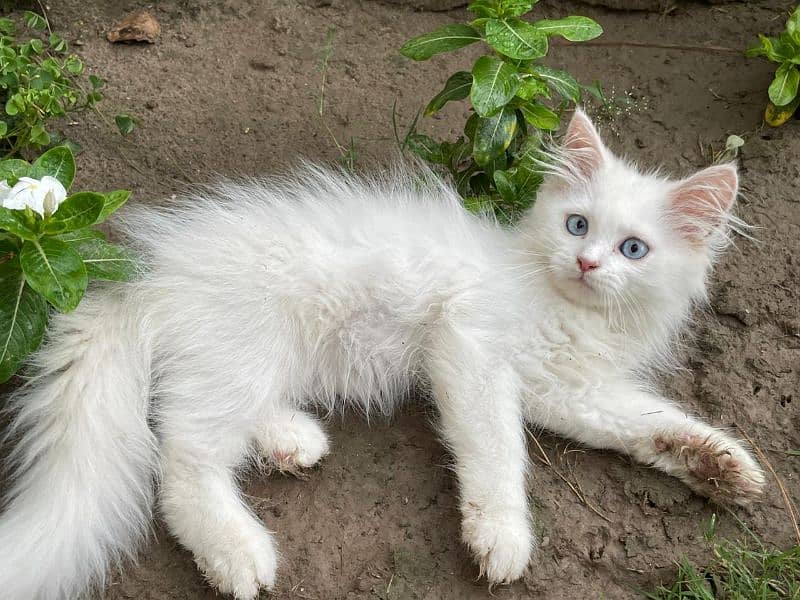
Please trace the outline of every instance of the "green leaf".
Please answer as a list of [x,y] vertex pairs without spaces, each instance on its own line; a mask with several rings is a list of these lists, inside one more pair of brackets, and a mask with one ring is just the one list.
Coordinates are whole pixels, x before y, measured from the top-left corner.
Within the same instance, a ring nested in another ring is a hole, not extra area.
[[408,58],[419,61],[428,59],[437,54],[456,50],[481,40],[480,34],[474,28],[461,24],[445,26],[433,32],[411,39],[400,48],[400,53]]
[[471,101],[477,113],[483,117],[491,115],[507,104],[514,96],[520,85],[520,81],[516,68],[498,58],[491,56],[483,56],[478,59],[472,68],[473,82],[470,94]]
[[53,215],[45,220],[43,229],[45,233],[52,234],[74,231],[95,224],[105,204],[105,196],[101,194],[92,192],[78,192],[65,199],[59,206]]
[[61,145],[51,148],[40,156],[34,163],[30,172],[30,176],[39,179],[46,175],[54,177],[60,181],[65,189],[69,190],[74,178],[76,170],[75,160],[72,152],[69,147]]
[[107,242],[101,232],[93,229],[85,229],[59,236],[60,240],[64,242],[79,254],[83,261],[89,278],[116,281],[128,281],[136,270],[136,263],[132,256],[123,247]]
[[85,228],[78,230],[64,233],[56,236],[56,238],[72,246],[78,245],[88,240],[97,239],[105,241],[106,237],[101,230],[92,228]]
[[12,116],[16,115],[25,109],[25,101],[19,93],[17,93],[10,96],[7,100],[5,106],[5,111],[7,115]]
[[569,16],[564,18],[556,20],[541,20],[534,23],[532,26],[542,33],[548,36],[555,35],[559,35],[568,40],[574,42],[587,41],[595,38],[601,35],[603,31],[602,27],[596,22],[588,17],[580,16]]
[[473,141],[475,137],[477,128],[481,119],[481,117],[475,113],[472,113],[466,122],[464,128],[464,132],[467,136],[470,141]]
[[83,70],[84,66],[82,61],[78,57],[74,55],[70,55],[65,61],[64,65],[68,72],[74,75],[79,75]]
[[786,32],[793,40],[796,44],[800,45],[800,6],[799,4],[791,14],[786,24]]
[[469,94],[473,79],[471,72],[459,71],[452,75],[447,81],[444,87],[429,103],[425,109],[424,114],[426,117],[434,114],[440,110],[447,102],[460,100],[466,98]]
[[595,80],[592,84],[583,86],[581,86],[582,89],[590,94],[594,97],[602,102],[606,102],[606,98],[601,85],[599,81]]
[[8,124],[4,121],[0,121],[0,138],[5,137],[8,131]]
[[445,162],[442,150],[441,145],[426,135],[415,132],[410,132],[406,139],[406,143],[409,149],[421,158],[429,162],[440,164]]
[[45,129],[42,123],[37,123],[30,128],[29,142],[35,146],[45,146],[50,143],[50,135]]
[[25,11],[23,14],[26,25],[31,28],[37,30],[43,30],[47,29],[47,21],[43,17],[38,14],[31,11]]
[[7,231],[26,240],[34,240],[38,237],[35,229],[26,217],[25,211],[21,210],[14,210],[3,207],[0,207],[0,229]]
[[745,54],[749,57],[766,56],[769,60],[776,61],[774,46],[777,41],[775,38],[770,38],[762,34],[759,34],[759,45],[748,48]]
[[500,8],[497,0],[476,0],[467,5],[467,10],[472,11],[478,18],[497,18],[500,12]]
[[104,221],[113,213],[126,203],[132,192],[128,190],[116,190],[105,195],[105,200],[103,208],[95,222],[96,223],[100,223]]
[[457,191],[462,198],[466,197],[470,192],[469,181],[470,183],[470,177],[475,173],[478,167],[472,160],[472,163],[465,169],[454,174],[454,182]]
[[558,129],[560,125],[560,117],[544,105],[529,103],[521,104],[519,108],[523,114],[525,121],[538,129],[548,131],[554,131]]
[[517,17],[523,15],[528,12],[531,11],[533,6],[539,0],[499,0],[501,11],[503,17]]
[[512,177],[518,193],[517,199],[528,205],[535,197],[536,192],[543,181],[543,177],[541,173],[538,169],[527,164],[521,163],[515,169]]
[[505,107],[495,115],[481,119],[476,129],[473,147],[473,157],[479,165],[486,165],[494,158],[506,150],[510,144],[516,131],[517,121],[515,111],[509,107]]
[[537,77],[549,85],[555,91],[563,97],[577,103],[581,98],[580,86],[578,83],[570,74],[565,71],[537,64],[533,64],[529,68]]
[[49,37],[49,43],[53,51],[57,53],[62,53],[66,52],[67,48],[67,43],[59,36],[55,34],[51,34]]
[[130,115],[126,114],[119,114],[115,116],[115,122],[121,134],[126,135],[131,133],[135,129],[136,122]]
[[[480,166],[487,176],[488,177],[487,182],[491,178],[494,172],[498,170],[505,170],[508,166],[508,156],[507,152],[502,152]],[[491,194],[491,189],[486,192]]]
[[514,184],[505,171],[498,170],[493,172],[493,179],[497,190],[501,197],[507,202],[513,202],[516,200],[517,192]]
[[444,142],[441,144],[442,154],[444,161],[452,172],[456,173],[463,162],[471,158],[472,144],[464,139],[464,136],[458,138],[455,143]]
[[88,279],[86,269],[79,255],[64,242],[55,238],[46,237],[36,241],[25,241],[20,254],[20,262],[27,282],[33,289],[41,294],[57,309],[62,312],[68,312],[77,307],[87,287]]
[[512,18],[503,20],[489,20],[486,25],[486,42],[499,53],[514,59],[525,60],[540,58],[546,55],[548,48],[547,37],[531,24],[519,19]]
[[549,97],[550,96],[548,87],[542,82],[532,77],[523,78],[520,88],[516,91],[516,97],[525,100],[529,100],[537,96]]
[[17,256],[9,257],[0,257],[0,382],[5,382],[15,373],[28,355],[37,349],[41,342],[46,326],[48,315],[47,305],[43,297],[34,291],[27,285]]
[[28,176],[32,165],[21,159],[7,159],[0,161],[0,181],[6,180],[9,185],[13,186],[20,177]]
[[8,35],[13,35],[15,31],[15,26],[14,22],[10,19],[6,18],[0,18],[0,33]]
[[794,64],[800,63],[800,44],[790,35],[786,32],[783,32],[778,39],[778,43],[775,49],[776,53],[779,58],[779,62],[790,62]]
[[494,208],[491,198],[487,196],[468,196],[464,198],[464,205],[467,210],[478,215],[490,214],[493,212]]
[[101,88],[105,85],[105,81],[101,78],[95,75],[89,75],[88,79],[89,79],[91,85],[94,90],[97,90]]
[[788,104],[797,96],[798,86],[800,83],[800,72],[797,67],[789,63],[783,63],[776,71],[775,77],[768,89],[769,99],[777,106],[783,106]]

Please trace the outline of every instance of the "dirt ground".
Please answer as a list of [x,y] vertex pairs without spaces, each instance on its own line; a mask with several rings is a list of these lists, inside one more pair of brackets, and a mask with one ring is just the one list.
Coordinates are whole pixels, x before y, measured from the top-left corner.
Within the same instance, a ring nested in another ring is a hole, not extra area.
[[[219,175],[263,174],[302,158],[335,160],[337,149],[315,113],[320,90],[319,56],[333,31],[325,97],[325,121],[341,143],[354,138],[361,167],[390,160],[396,151],[391,129],[392,104],[396,99],[400,124],[405,125],[454,70],[472,65],[474,49],[415,65],[399,56],[396,49],[409,37],[464,18],[463,10],[435,14],[371,0],[166,0],[157,2],[90,0],[65,0],[51,3],[50,18],[54,28],[76,43],[90,70],[108,80],[105,114],[128,110],[140,123],[127,141],[90,114],[69,127],[68,134],[83,145],[77,187],[91,189],[133,188],[136,202],[161,202],[193,182],[210,181]],[[664,379],[669,395],[720,426],[738,426],[760,445],[796,503],[800,503],[800,458],[787,452],[800,449],[800,159],[800,120],[776,131],[759,129],[771,68],[765,63],[728,52],[604,46],[554,47],[551,64],[568,68],[587,84],[596,79],[630,103],[619,111],[600,111],[610,145],[648,165],[660,164],[676,175],[709,163],[709,144],[719,151],[729,133],[743,134],[741,217],[756,227],[757,243],[740,239],[715,272],[711,310],[700,316],[685,355],[686,370]],[[429,428],[430,412],[413,407],[393,420],[369,423],[350,415],[330,423],[335,451],[305,479],[252,477],[244,487],[257,513],[277,535],[283,555],[275,599],[479,599],[491,594],[460,542],[456,490],[446,454]],[[495,598],[631,598],[674,575],[674,561],[684,553],[702,562],[708,556],[701,532],[715,508],[676,481],[615,454],[584,449],[544,434],[538,438],[552,465],[544,465],[534,443],[530,492],[542,543],[530,574],[522,582],[492,590]],[[757,4],[679,4],[665,14],[611,12],[570,2],[543,2],[536,15],[589,14],[605,26],[604,40],[745,48],[759,31],[778,31],[789,3],[770,0]],[[105,599],[199,599],[215,597],[185,551],[159,525],[139,563],[112,577]],[[763,540],[784,547],[792,543],[792,529],[773,479],[766,496],[753,510],[736,512]],[[155,46],[110,45],[103,33],[128,10],[151,7],[164,28]],[[454,135],[467,109],[452,105],[439,117],[422,123],[424,131]],[[733,517],[721,514],[721,532],[736,535]]]

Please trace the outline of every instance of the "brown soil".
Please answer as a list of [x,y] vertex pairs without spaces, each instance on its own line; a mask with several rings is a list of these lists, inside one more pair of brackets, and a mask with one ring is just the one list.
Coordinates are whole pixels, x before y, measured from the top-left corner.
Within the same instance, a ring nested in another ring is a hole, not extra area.
[[[327,76],[325,120],[340,142],[355,139],[361,165],[386,161],[396,152],[390,125],[394,100],[403,126],[454,70],[471,65],[473,49],[418,65],[399,57],[396,49],[409,37],[464,17],[465,12],[417,12],[397,4],[351,0],[162,0],[149,5],[140,1],[66,0],[52,3],[51,23],[79,48],[91,71],[108,80],[105,114],[126,110],[141,122],[126,141],[89,113],[67,132],[84,146],[77,185],[90,189],[133,188],[136,202],[158,202],[193,182],[211,181],[219,175],[264,174],[298,158],[336,159],[336,147],[315,114],[322,79],[317,63],[329,31],[336,31]],[[800,448],[800,283],[800,121],[778,130],[762,130],[759,123],[772,68],[734,52],[650,49],[644,47],[554,47],[553,64],[566,66],[586,83],[598,79],[622,98],[628,91],[634,101],[622,110],[603,111],[611,146],[649,165],[661,164],[678,175],[709,163],[708,147],[720,150],[728,133],[747,137],[741,160],[744,190],[740,215],[756,227],[757,243],[740,239],[715,272],[712,309],[700,316],[684,362],[690,369],[665,379],[669,395],[720,426],[737,425],[760,445],[796,502],[800,502],[800,458],[786,453]],[[489,590],[460,542],[456,490],[445,453],[428,424],[430,415],[412,408],[390,422],[366,423],[352,416],[331,423],[335,452],[304,481],[278,476],[251,478],[245,489],[259,515],[277,534],[283,556],[276,599],[436,599],[489,598]],[[674,575],[674,560],[683,554],[702,561],[708,557],[701,532],[715,508],[673,479],[639,466],[616,454],[583,449],[546,434],[539,439],[553,466],[542,465],[534,443],[530,491],[543,544],[526,580],[492,591],[497,598],[628,598]],[[618,13],[567,2],[543,3],[539,15],[588,14],[605,26],[604,40],[744,47],[761,31],[775,31],[789,4],[770,0],[759,5],[679,5],[668,14]],[[105,599],[215,598],[186,552],[159,525],[139,564],[114,575]],[[768,542],[784,547],[793,542],[792,528],[773,480],[762,503],[737,515]],[[161,23],[163,32],[156,45],[110,45],[104,33],[128,11],[150,7]],[[439,135],[453,135],[466,114],[464,106],[452,106],[422,127]],[[736,535],[734,518],[722,514],[721,532]]]

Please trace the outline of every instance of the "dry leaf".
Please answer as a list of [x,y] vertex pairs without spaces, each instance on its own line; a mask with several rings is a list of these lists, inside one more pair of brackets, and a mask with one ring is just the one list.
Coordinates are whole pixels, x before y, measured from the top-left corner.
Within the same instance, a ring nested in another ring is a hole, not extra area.
[[139,11],[128,15],[107,33],[107,40],[113,43],[133,41],[154,43],[156,38],[160,35],[161,27],[159,23],[152,14],[146,11]]

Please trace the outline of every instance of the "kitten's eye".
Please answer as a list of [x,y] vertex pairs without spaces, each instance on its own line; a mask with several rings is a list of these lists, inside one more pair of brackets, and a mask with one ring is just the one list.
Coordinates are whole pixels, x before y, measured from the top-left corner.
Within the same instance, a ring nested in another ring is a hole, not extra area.
[[572,214],[567,218],[566,227],[569,233],[576,236],[584,236],[588,231],[588,221],[584,216],[577,214]]
[[630,259],[641,259],[649,252],[649,248],[645,242],[637,238],[628,238],[620,245],[620,250],[624,256]]

